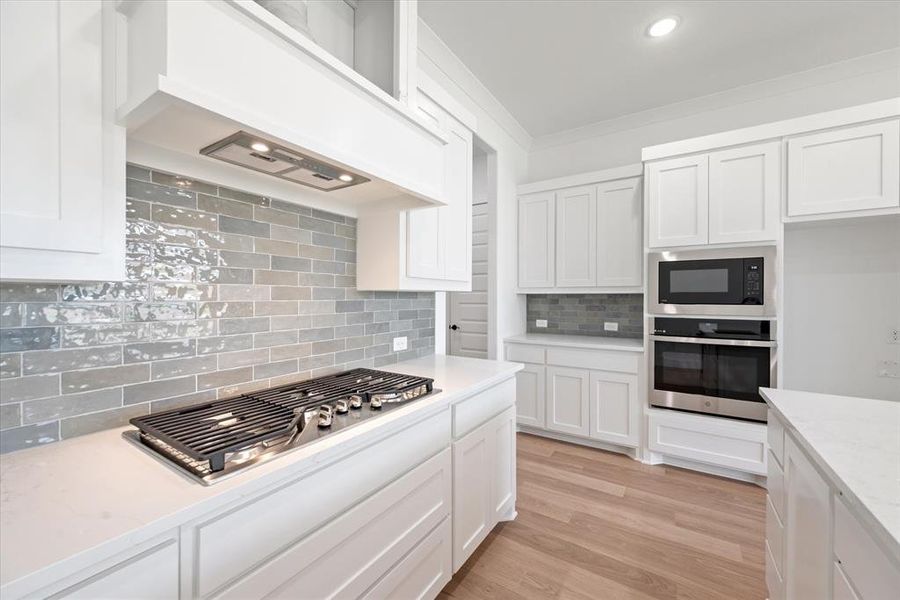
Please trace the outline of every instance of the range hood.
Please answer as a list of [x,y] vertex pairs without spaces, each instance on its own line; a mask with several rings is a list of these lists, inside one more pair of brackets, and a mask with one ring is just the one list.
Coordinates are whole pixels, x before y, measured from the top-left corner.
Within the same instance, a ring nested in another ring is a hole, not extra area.
[[346,169],[337,167],[251,134],[241,131],[201,149],[200,153],[220,160],[324,191],[332,191],[370,182],[368,178]]

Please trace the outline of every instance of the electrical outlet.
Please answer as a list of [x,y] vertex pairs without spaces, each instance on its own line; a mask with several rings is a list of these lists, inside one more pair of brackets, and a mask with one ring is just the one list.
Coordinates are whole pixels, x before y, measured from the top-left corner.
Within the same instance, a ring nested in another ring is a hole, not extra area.
[[547,328],[548,326],[548,321],[545,319],[537,319],[535,322],[535,326],[538,328]]
[[888,342],[890,344],[900,344],[900,328],[894,328],[889,331]]
[[604,330],[607,331],[613,332],[617,332],[619,327],[617,322],[604,322]]
[[406,335],[401,337],[397,337],[393,338],[393,351],[402,351],[407,349],[407,339]]
[[878,364],[878,377],[896,378],[900,378],[900,361],[896,360],[880,360]]

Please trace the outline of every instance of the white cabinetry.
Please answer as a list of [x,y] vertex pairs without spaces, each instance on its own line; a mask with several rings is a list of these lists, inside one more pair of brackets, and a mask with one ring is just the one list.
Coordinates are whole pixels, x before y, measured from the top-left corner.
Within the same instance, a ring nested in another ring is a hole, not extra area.
[[649,213],[649,247],[687,246],[724,243],[770,241],[777,238],[781,189],[780,142],[770,142],[687,157],[681,157],[650,163],[646,167]]
[[781,184],[781,142],[771,142],[763,144],[741,147],[710,153],[709,161],[709,243],[757,242],[776,239],[780,215]]
[[[520,186],[518,210],[518,286],[521,292],[608,292],[641,290],[642,282],[642,209],[640,176],[627,176],[640,171],[638,167],[593,173]],[[570,185],[574,182],[588,182],[584,185]]]
[[648,164],[646,168],[646,179],[649,217],[648,246],[655,247],[701,245],[708,243],[708,155],[700,155],[666,160]]
[[506,360],[526,363],[524,369],[517,374],[517,423],[530,432],[539,433],[545,431],[635,448],[640,445],[640,424],[642,403],[639,384],[640,352],[560,346],[547,346],[510,340],[506,345]]
[[787,216],[798,216],[900,207],[900,120],[890,120],[795,137],[788,140],[788,193]]
[[518,287],[523,288],[553,288],[555,280],[555,196],[553,192],[544,192],[520,197],[518,207]]
[[597,199],[595,186],[565,189],[556,193],[556,285],[560,287],[595,287],[597,274],[596,250],[597,246]]
[[[441,106],[420,90],[418,106],[421,115],[448,136],[448,142],[444,149],[444,189],[442,197],[447,206],[404,211],[361,212],[358,223],[358,251],[357,288],[364,290],[436,290],[463,291],[471,289],[472,241],[472,131],[454,115],[463,113],[462,109],[453,106],[453,113]],[[463,116],[467,123],[472,118]]]
[[506,512],[510,510],[515,498],[514,447],[515,421],[515,409],[511,407],[453,443],[453,566],[454,572],[460,568]]
[[831,492],[827,483],[792,440],[788,438],[785,449],[785,483],[786,487],[785,550],[784,554],[786,597],[791,599],[814,598],[828,598],[831,579]]
[[96,0],[39,2],[14,0],[0,3],[0,142],[0,277],[7,279],[53,281],[122,280],[125,275],[125,130],[115,125],[115,14],[113,5]]

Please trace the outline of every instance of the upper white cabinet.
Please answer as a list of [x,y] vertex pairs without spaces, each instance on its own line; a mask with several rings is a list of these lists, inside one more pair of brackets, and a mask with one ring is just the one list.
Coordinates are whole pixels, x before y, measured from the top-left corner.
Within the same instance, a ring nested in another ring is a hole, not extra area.
[[608,292],[641,290],[642,282],[642,213],[640,166],[635,166],[535,183],[521,186],[518,208],[518,288],[523,292]]
[[520,288],[550,288],[554,286],[555,278],[555,194],[550,191],[520,197],[518,208],[518,284]]
[[641,244],[642,237],[641,181],[638,177],[603,183],[597,186],[597,287],[642,287],[642,266],[643,256]]
[[787,143],[788,161],[788,193],[787,216],[799,216],[900,207],[900,120],[885,121],[790,138]]
[[[432,85],[427,90],[419,89],[418,108],[423,118],[429,120],[446,135],[448,142],[444,148],[443,190],[441,197],[446,206],[403,211],[363,211],[358,219],[358,255],[357,288],[363,290],[432,290],[465,291],[471,289],[472,257],[472,194],[473,138],[470,126],[474,126],[474,119],[460,106],[441,106],[432,97],[440,95]],[[449,98],[441,98],[450,105]]]
[[648,246],[654,247],[702,245],[708,243],[708,155],[702,155],[671,159],[649,164],[646,168],[646,178],[649,218]]
[[781,142],[770,142],[763,144],[741,147],[710,153],[709,158],[709,243],[753,242],[775,240],[778,232],[782,180],[781,173]]
[[115,14],[110,4],[95,0],[34,2],[22,0],[0,1],[0,182],[0,277],[7,279],[51,281],[122,280],[125,276],[125,161],[124,130],[115,125]]
[[565,189],[556,193],[556,284],[560,287],[592,287],[596,285],[597,211],[597,199],[595,186]]
[[649,213],[649,247],[689,246],[722,243],[771,241],[777,238],[781,189],[780,141],[698,155],[664,160],[648,164],[646,169]]

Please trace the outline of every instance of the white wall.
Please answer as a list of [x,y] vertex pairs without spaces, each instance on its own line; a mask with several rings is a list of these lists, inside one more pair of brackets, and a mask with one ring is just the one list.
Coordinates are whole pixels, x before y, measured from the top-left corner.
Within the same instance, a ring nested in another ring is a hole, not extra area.
[[881,217],[830,222],[791,228],[785,234],[783,285],[784,307],[783,388],[900,401],[900,379],[877,377],[880,360],[900,360],[900,345],[888,343],[889,330],[900,327],[900,217]]
[[[524,179],[527,162],[527,151],[532,139],[499,103],[424,22],[420,20],[418,35],[419,53],[418,58],[419,68],[439,84],[468,110],[476,116],[477,124],[475,134],[496,152],[497,196],[490,225],[491,235],[489,242],[490,259],[496,267],[491,274],[495,279],[496,300],[493,304],[497,312],[488,318],[494,334],[491,338],[493,347],[488,349],[491,357],[502,357],[502,342],[505,337],[525,331],[525,298],[515,293],[516,283],[516,187]],[[446,322],[444,315],[436,314],[436,325]]]
[[776,79],[745,86],[725,92],[643,112],[569,131],[535,139],[530,153],[527,181],[533,181],[636,163],[640,162],[643,147],[876,101],[900,95],[900,49],[895,49]]

